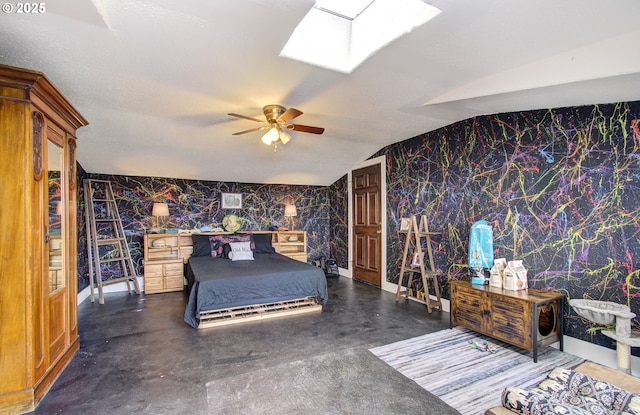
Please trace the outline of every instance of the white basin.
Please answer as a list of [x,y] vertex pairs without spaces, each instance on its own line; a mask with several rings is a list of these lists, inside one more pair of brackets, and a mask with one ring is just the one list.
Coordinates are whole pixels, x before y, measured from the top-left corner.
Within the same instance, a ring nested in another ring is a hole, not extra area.
[[636,315],[630,311],[629,307],[619,304],[611,302],[603,301],[580,299],[573,299],[568,302],[579,316],[598,324],[603,325],[614,325],[617,316],[624,319],[633,319]]

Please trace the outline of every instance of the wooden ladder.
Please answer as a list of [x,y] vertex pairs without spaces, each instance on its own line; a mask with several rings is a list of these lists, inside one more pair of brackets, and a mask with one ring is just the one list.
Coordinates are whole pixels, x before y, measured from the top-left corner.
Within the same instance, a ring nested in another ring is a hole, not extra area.
[[132,260],[110,181],[85,179],[83,182],[87,244],[91,292],[90,299],[94,303],[94,286],[97,285],[99,300],[99,304],[104,304],[103,286],[120,282],[126,281],[128,290],[131,291],[131,282],[133,283],[136,294],[140,294],[140,288],[138,282],[138,276]]
[[[407,300],[410,298],[425,304],[429,313],[431,313],[433,308],[437,308],[442,312],[442,306],[439,287],[437,277],[443,274],[435,268],[431,243],[431,236],[435,235],[439,235],[439,233],[429,231],[426,216],[421,214],[419,221],[417,215],[413,215],[410,220],[409,228],[406,232],[406,237],[396,296],[396,301],[403,297]],[[413,294],[413,288],[414,278],[419,274],[421,275],[423,290]],[[429,284],[430,280],[433,285],[436,299],[432,299],[429,293]],[[428,270],[425,265],[425,253],[423,250],[423,243],[424,243],[428,260]],[[409,259],[410,246],[413,246],[413,256]],[[403,285],[405,274],[408,274],[406,286]]]

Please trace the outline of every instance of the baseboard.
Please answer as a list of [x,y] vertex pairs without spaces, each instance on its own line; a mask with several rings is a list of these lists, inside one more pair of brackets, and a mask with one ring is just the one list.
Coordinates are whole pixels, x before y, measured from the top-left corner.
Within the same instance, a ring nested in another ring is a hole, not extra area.
[[342,268],[339,267],[339,275],[344,277],[352,279],[352,277],[350,269],[346,269]]
[[[564,336],[564,351],[610,368],[617,369],[617,353],[615,349],[611,349],[592,343],[568,336]],[[635,377],[640,377],[640,358],[635,356],[631,356],[631,374]],[[559,348],[559,344],[557,343],[552,346],[558,348]]]
[[[103,286],[103,293],[121,292],[125,292],[129,291],[127,285],[127,281],[123,281],[118,283],[109,285]],[[89,285],[82,290],[78,294],[77,299],[78,305],[89,298],[90,298],[91,288]],[[143,276],[138,276],[138,283],[140,287],[141,292],[145,291],[144,290],[144,280]],[[97,288],[94,288],[94,293],[95,301],[97,302],[98,291]]]

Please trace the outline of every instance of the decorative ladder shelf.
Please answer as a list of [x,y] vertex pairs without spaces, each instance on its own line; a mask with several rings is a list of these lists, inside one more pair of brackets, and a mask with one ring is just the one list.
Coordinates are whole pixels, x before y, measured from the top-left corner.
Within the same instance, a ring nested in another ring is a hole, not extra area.
[[[437,277],[443,274],[435,268],[431,243],[431,236],[435,235],[439,235],[439,233],[429,231],[426,216],[421,214],[419,221],[417,214],[411,217],[409,228],[406,232],[406,237],[396,296],[396,301],[403,297],[407,300],[410,298],[414,300],[425,304],[429,313],[431,313],[433,308],[437,308],[442,312],[442,306],[439,287]],[[418,294],[419,296],[412,296],[411,292],[414,281],[414,279],[419,273],[422,280],[423,291]],[[429,280],[433,285],[436,299],[432,299],[429,293]],[[425,253],[422,247],[424,243],[429,263],[429,268],[425,268]],[[410,246],[413,246],[413,256],[409,259]],[[402,284],[405,278],[405,274],[408,274],[406,286]],[[414,257],[417,261],[412,261]]]
[[[91,292],[90,299],[94,303],[94,286],[97,285],[100,304],[104,304],[103,286],[125,281],[130,292],[131,290],[130,283],[133,283],[136,294],[140,294],[140,288],[138,282],[136,269],[133,263],[114,196],[110,181],[102,180],[91,180],[87,179],[83,181],[87,244]],[[103,272],[107,272],[111,275],[103,279]]]

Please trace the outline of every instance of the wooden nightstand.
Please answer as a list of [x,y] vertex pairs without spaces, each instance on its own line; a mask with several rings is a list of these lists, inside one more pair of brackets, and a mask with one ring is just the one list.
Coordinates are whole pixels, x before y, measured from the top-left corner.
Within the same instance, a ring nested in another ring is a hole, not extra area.
[[179,291],[184,290],[184,264],[183,255],[184,249],[181,245],[187,238],[178,234],[146,234],[144,237],[144,290],[146,294]]
[[273,233],[273,241],[272,243],[277,253],[287,256],[302,262],[307,262],[307,250],[306,231],[279,231]]

